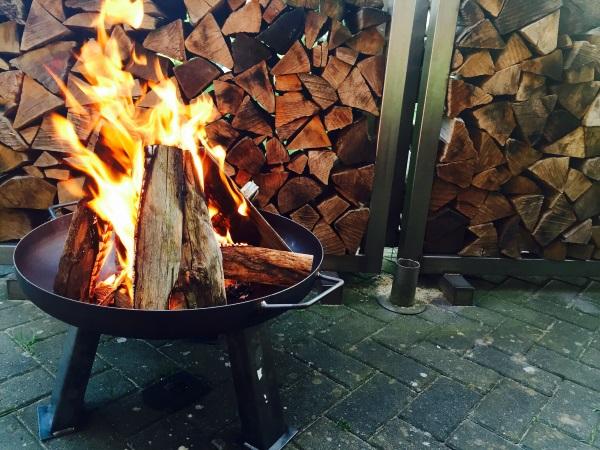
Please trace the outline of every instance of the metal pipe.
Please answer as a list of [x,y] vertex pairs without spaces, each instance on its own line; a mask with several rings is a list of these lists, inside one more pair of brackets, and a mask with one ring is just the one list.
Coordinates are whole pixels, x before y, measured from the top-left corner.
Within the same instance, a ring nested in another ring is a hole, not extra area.
[[412,307],[415,303],[416,288],[417,286],[420,269],[420,263],[416,261],[408,259],[401,258],[396,261],[396,268],[390,296],[390,301],[393,305],[401,307]]

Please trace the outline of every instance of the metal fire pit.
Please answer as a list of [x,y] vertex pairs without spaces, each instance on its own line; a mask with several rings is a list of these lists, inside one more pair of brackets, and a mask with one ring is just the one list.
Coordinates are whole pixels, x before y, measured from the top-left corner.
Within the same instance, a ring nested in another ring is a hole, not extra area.
[[[297,431],[285,423],[277,386],[269,335],[262,323],[288,310],[308,308],[342,286],[342,280],[319,273],[323,258],[323,249],[318,239],[308,230],[286,218],[268,213],[262,214],[293,251],[314,255],[313,269],[310,275],[294,286],[248,301],[229,305],[190,310],[164,311],[125,309],[94,305],[63,297],[54,293],[52,288],[72,215],[67,215],[43,224],[24,237],[14,251],[14,262],[18,278],[25,293],[39,308],[54,317],[71,325],[58,371],[50,403],[38,409],[39,437],[44,440],[74,431],[81,420],[84,404],[84,396],[101,334],[133,338],[156,339],[204,338],[226,334],[244,441],[246,448],[276,450],[284,447]],[[319,283],[321,292],[309,300],[304,300]]]

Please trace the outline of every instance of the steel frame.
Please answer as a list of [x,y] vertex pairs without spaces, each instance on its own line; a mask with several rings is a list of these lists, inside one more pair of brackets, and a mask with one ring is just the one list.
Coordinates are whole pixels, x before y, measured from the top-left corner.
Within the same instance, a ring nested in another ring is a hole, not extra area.
[[348,272],[380,272],[388,224],[388,218],[397,171],[403,172],[401,151],[402,143],[399,138],[402,129],[404,134],[411,126],[415,99],[412,95],[417,77],[415,70],[415,58],[420,58],[420,49],[423,45],[418,38],[425,26],[428,0],[385,0],[385,8],[391,15],[389,29],[385,80],[381,106],[379,127],[377,134],[377,157],[375,165],[375,176],[370,205],[370,217],[364,244],[360,254],[340,256],[326,255],[324,265],[325,270]]
[[407,179],[407,190],[404,203],[399,250],[399,257],[421,260],[421,272],[425,274],[457,273],[467,275],[478,275],[579,276],[598,276],[600,272],[600,261],[580,261],[570,260],[559,262],[535,258],[516,260],[507,258],[465,257],[453,255],[443,255],[423,254],[423,248],[440,133],[454,43],[460,0],[432,0],[431,10],[416,118],[416,123]]

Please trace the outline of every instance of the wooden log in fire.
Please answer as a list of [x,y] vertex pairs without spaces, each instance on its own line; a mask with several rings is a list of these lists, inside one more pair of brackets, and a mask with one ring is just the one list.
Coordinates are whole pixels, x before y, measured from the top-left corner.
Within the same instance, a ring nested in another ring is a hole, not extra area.
[[184,198],[183,155],[181,151],[175,148],[159,145],[151,150],[150,163],[146,170],[137,224],[134,272],[134,291],[133,306],[137,309],[168,309],[168,300],[178,278],[181,264],[184,211]]

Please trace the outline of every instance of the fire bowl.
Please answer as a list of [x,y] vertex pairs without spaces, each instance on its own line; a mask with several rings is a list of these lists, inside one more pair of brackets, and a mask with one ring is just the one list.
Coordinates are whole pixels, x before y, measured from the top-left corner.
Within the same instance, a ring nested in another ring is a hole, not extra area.
[[[209,337],[257,325],[274,317],[287,310],[305,308],[315,303],[342,284],[341,280],[333,279],[319,273],[323,258],[323,249],[318,239],[307,229],[284,217],[264,212],[264,217],[279,234],[293,251],[313,255],[313,271],[305,279],[293,286],[247,301],[228,305],[186,310],[148,310],[124,309],[87,303],[64,297],[53,292],[53,285],[62,251],[67,235],[72,213],[45,223],[32,231],[19,242],[14,253],[14,263],[23,291],[38,307],[50,315],[71,325],[102,334],[134,338],[157,339],[168,339]],[[310,301],[303,301],[319,279],[326,289]]]

